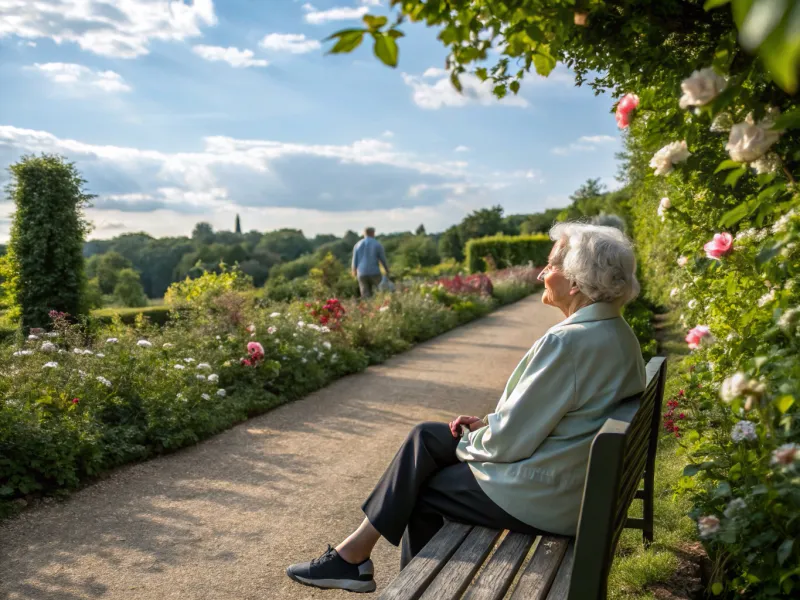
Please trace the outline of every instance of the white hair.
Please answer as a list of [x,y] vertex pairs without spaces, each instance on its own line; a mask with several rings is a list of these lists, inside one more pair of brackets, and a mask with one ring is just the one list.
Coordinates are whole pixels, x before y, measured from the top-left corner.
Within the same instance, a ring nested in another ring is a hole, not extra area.
[[623,232],[614,227],[572,222],[554,224],[550,231],[550,238],[557,243],[556,249],[551,261],[582,293],[595,302],[626,303],[636,298],[640,290],[640,286],[636,276],[636,261],[632,242]]

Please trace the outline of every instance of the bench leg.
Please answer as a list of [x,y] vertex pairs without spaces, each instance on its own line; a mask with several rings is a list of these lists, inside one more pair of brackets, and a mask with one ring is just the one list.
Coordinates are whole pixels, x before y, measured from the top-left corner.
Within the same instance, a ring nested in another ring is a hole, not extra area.
[[646,549],[654,540],[654,473],[648,469],[644,476],[643,515],[643,542]]

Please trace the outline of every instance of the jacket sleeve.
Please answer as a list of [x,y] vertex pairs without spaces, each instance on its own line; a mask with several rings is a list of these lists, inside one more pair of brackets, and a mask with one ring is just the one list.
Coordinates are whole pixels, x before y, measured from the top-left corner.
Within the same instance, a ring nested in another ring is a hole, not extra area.
[[461,460],[467,462],[481,462],[510,463],[529,458],[549,435],[564,416],[574,408],[576,380],[573,361],[568,351],[567,342],[556,334],[547,334],[538,343],[522,376],[509,396],[500,402],[497,410],[486,417],[487,425],[468,434],[468,444],[459,448],[458,455]]
[[359,249],[361,245],[359,241],[353,248],[353,252],[351,264],[351,270],[355,270],[357,267],[358,260],[357,258]]

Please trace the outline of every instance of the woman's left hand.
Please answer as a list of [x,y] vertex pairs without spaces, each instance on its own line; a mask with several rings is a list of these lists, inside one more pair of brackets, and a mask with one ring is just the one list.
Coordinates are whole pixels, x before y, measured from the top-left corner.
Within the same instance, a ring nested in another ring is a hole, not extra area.
[[483,425],[479,417],[469,416],[462,416],[457,417],[454,421],[448,423],[453,437],[457,438],[461,437],[461,425],[467,425],[471,432]]

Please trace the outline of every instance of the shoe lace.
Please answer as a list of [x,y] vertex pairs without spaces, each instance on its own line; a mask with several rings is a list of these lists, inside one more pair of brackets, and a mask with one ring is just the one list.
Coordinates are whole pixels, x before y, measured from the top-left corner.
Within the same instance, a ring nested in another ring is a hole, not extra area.
[[328,544],[328,547],[325,553],[316,559],[312,559],[311,564],[316,565],[322,564],[331,560],[335,558],[336,552],[332,546]]

